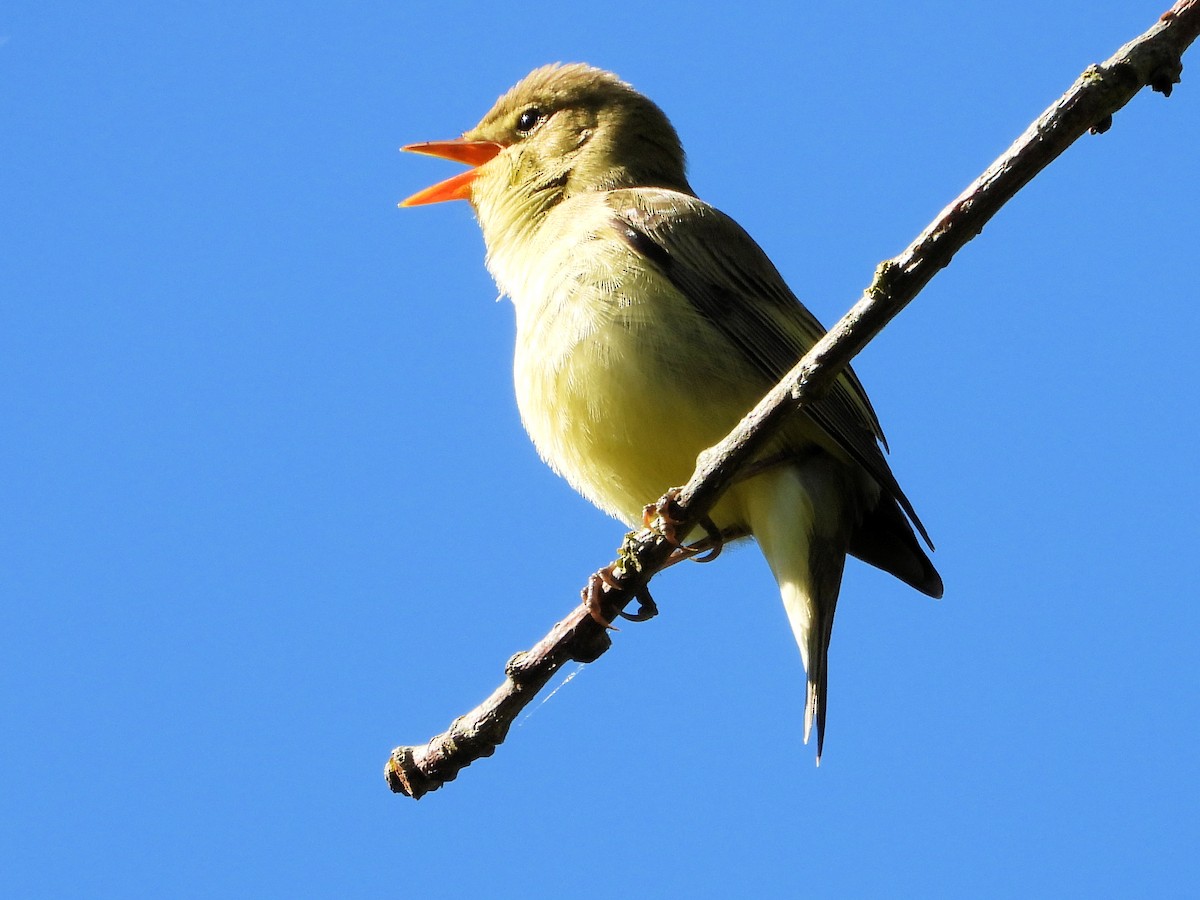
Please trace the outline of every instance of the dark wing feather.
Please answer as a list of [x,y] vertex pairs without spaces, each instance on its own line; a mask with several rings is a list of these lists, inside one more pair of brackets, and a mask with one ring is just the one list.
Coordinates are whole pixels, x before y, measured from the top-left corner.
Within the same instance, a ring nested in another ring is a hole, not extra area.
[[[635,191],[613,191],[609,196],[614,226],[629,246],[650,261],[739,352],[772,384],[777,383],[826,331],[793,294],[767,256],[740,226],[723,214],[695,198],[674,192],[642,189]],[[922,523],[892,473],[879,446],[885,440],[876,415],[856,374],[847,366],[827,395],[804,411],[900,505],[926,542],[932,544]]]

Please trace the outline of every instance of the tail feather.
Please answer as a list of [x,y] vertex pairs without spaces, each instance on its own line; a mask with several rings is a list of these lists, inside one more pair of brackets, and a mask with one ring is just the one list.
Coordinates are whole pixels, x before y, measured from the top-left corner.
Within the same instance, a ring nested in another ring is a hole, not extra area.
[[774,470],[746,485],[755,489],[744,495],[751,527],[779,585],[784,606],[802,656],[807,678],[803,740],[808,744],[815,724],[817,739],[817,764],[822,754],[826,717],[828,651],[848,541],[849,518],[845,510],[846,491],[832,459],[806,467]]
[[827,649],[820,663],[814,662],[814,668],[819,668],[821,672],[810,672],[807,679],[804,742],[808,745],[814,721],[816,725],[817,739],[816,766],[819,766],[822,754],[827,706]]
[[[789,613],[797,641],[807,652],[803,654],[807,679],[804,741],[808,743],[815,723],[817,738],[816,762],[818,767],[822,756],[827,712],[828,680],[828,654],[840,585],[844,567],[845,553],[821,541],[815,541],[810,548],[810,580],[808,585],[781,584],[781,593]],[[802,604],[811,610],[808,628],[797,629],[797,619],[790,616],[790,610]]]

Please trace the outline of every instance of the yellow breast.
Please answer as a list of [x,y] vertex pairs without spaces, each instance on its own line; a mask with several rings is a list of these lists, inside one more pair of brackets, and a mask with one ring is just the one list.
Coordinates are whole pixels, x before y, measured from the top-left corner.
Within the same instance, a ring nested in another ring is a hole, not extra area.
[[514,373],[517,399],[523,422],[542,457],[589,500],[632,526],[640,522],[643,507],[691,475],[698,453],[719,440],[758,398],[744,371],[731,373],[729,349],[714,330],[652,265],[631,251],[607,223],[607,216],[579,216],[563,221],[570,233],[539,234],[520,258],[492,256],[488,264],[504,268],[496,277],[515,302],[518,328]]

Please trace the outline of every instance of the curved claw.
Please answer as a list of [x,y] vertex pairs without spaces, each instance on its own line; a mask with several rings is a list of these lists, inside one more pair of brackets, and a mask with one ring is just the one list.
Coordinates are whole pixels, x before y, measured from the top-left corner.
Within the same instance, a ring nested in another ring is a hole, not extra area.
[[623,610],[618,611],[619,615],[626,620],[634,622],[645,622],[659,614],[657,605],[648,591],[644,588],[634,594],[639,603],[639,609],[634,613],[628,613]]
[[701,563],[707,563],[716,559],[722,552],[725,542],[724,537],[710,517],[706,516],[699,521],[711,542],[711,547],[702,555],[694,556],[693,561]]

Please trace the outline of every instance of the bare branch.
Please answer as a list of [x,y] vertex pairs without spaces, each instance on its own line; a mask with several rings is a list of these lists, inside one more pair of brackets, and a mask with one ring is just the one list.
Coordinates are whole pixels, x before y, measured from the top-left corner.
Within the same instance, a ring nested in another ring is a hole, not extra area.
[[[701,454],[696,471],[685,486],[659,500],[657,527],[629,534],[613,567],[619,587],[604,586],[601,598],[603,613],[610,619],[629,604],[654,574],[683,557],[661,532],[664,519],[671,521],[677,534],[688,534],[788,416],[822,396],[842,369],[1019,190],[1086,132],[1102,133],[1112,126],[1112,116],[1146,85],[1168,97],[1182,70],[1181,55],[1200,33],[1200,0],[1179,0],[1149,31],[1127,44],[1103,64],[1090,66],[1067,92],[1034,121],[1024,134],[953,202],[900,255],[881,264],[863,297],[721,443]],[[443,786],[474,760],[492,754],[519,713],[567,661],[594,662],[612,643],[606,631],[581,604],[534,647],[508,660],[505,682],[485,701],[422,747],[396,747],[384,770],[391,790],[415,798]]]

